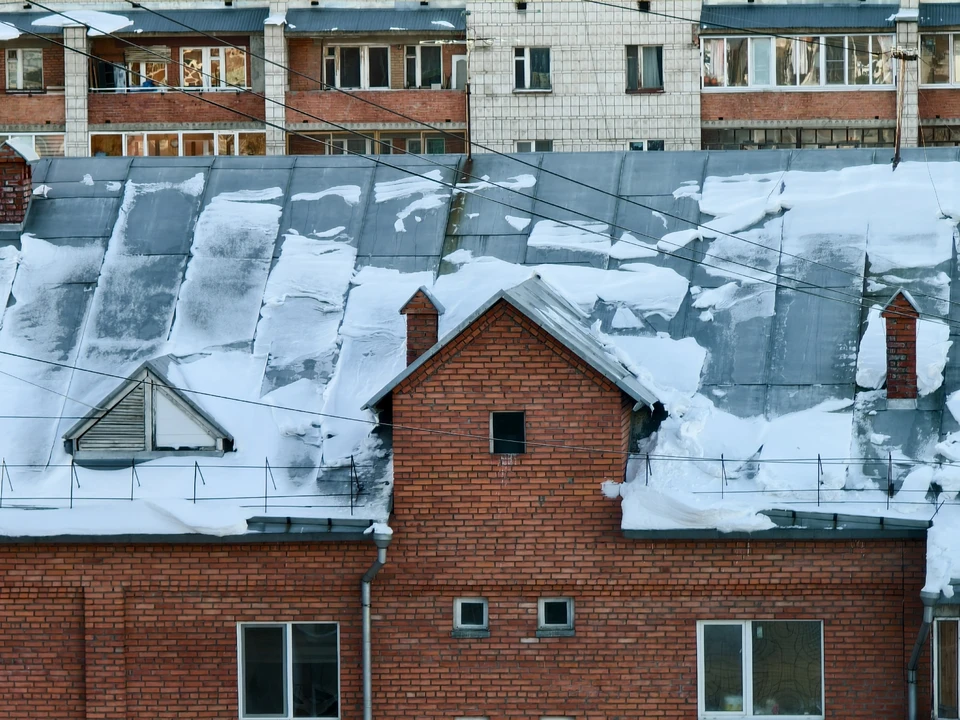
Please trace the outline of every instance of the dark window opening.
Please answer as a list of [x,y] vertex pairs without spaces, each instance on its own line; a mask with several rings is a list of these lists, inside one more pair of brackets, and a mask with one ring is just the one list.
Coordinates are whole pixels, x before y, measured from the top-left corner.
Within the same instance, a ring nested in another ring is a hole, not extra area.
[[339,51],[341,52],[340,81],[340,87],[345,88],[361,88],[361,48],[357,47],[344,47]]
[[384,88],[389,87],[389,49],[385,47],[375,47],[369,49],[369,87],[374,88]]
[[570,606],[566,600],[557,600],[555,601],[544,601],[544,620],[543,624],[546,626],[570,626],[568,607]]
[[486,627],[485,610],[485,606],[483,602],[479,601],[461,601],[460,606],[460,612],[459,625],[462,627]]
[[520,454],[525,453],[525,412],[492,412],[491,417],[491,446],[493,454]]

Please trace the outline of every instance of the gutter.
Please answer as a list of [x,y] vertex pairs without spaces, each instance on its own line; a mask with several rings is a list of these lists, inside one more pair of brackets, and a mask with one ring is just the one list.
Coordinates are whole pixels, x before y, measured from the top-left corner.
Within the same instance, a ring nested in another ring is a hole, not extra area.
[[373,540],[377,548],[377,558],[362,577],[361,582],[362,628],[362,676],[363,698],[363,720],[372,720],[372,657],[370,595],[371,583],[387,561],[387,549],[393,536],[388,533],[373,532]]
[[923,647],[928,636],[933,620],[934,612],[940,596],[940,592],[921,591],[921,597],[923,604],[923,619],[907,667],[908,697],[908,720],[917,720],[917,669]]

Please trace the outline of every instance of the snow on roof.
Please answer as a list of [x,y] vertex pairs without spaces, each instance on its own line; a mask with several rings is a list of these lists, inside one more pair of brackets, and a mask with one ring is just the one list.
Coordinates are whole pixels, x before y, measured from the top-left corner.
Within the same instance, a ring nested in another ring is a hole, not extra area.
[[[627,466],[630,482],[605,489],[622,500],[624,529],[695,527],[756,530],[768,524],[761,511],[779,508],[930,520],[934,498],[948,501],[933,523],[936,529],[960,490],[960,399],[960,362],[949,329],[960,315],[950,297],[958,271],[952,249],[960,210],[960,165],[956,150],[927,149],[891,169],[889,151],[547,154],[532,168],[520,157],[474,156],[470,173],[481,179],[450,189],[464,171],[461,157],[392,157],[407,173],[361,157],[42,159],[34,166],[34,181],[48,192],[35,196],[19,248],[0,247],[0,480],[4,481],[0,534],[121,533],[135,515],[143,532],[234,532],[245,517],[388,521],[392,473],[389,439],[365,404],[405,369],[405,322],[397,309],[422,286],[444,305],[439,334],[445,338],[495,297],[509,298],[603,365],[637,396],[661,400],[668,415]],[[61,436],[146,361],[235,439],[236,451],[219,458],[179,456],[123,467],[72,467]],[[918,366],[921,395],[914,410],[887,409],[882,384],[884,345],[879,311],[899,287],[919,306]],[[960,573],[960,551],[941,553],[928,581],[943,589]],[[26,505],[52,508],[39,524]]]
[[27,162],[36,162],[40,157],[34,149],[32,140],[28,137],[17,137],[7,138],[2,144],[11,148]]

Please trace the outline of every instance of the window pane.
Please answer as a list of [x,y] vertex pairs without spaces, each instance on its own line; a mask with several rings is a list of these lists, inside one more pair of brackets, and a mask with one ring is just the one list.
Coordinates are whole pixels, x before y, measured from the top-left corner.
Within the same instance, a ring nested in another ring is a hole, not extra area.
[[568,613],[568,603],[565,601],[546,601],[544,604],[544,625],[570,625]]
[[626,90],[636,90],[640,88],[639,73],[639,50],[637,45],[630,45],[626,47]]
[[91,135],[91,154],[93,157],[102,156],[123,156],[123,138],[121,134],[110,134],[108,135]]
[[226,82],[232,85],[242,86],[246,86],[246,56],[244,52],[240,50],[232,48],[225,48],[226,60]]
[[126,155],[131,156],[140,156],[144,155],[144,136],[141,134],[130,134],[126,136]]
[[427,154],[443,154],[446,150],[445,145],[445,141],[443,137],[431,137],[426,139],[426,150]]
[[952,620],[937,622],[937,681],[938,685],[937,716],[941,718],[956,718],[960,712],[958,697],[958,623]]
[[873,73],[872,80],[873,84],[893,84],[892,55],[894,37],[887,35],[880,35],[878,36],[873,36],[871,45],[872,53]]
[[727,86],[746,86],[748,81],[748,64],[747,51],[748,43],[746,38],[728,38],[726,42],[727,74]]
[[244,626],[242,630],[243,684],[242,714],[247,715],[286,715],[286,708],[284,666],[285,649],[284,642],[284,628],[280,626]]
[[209,87],[218,87],[222,86],[224,77],[223,72],[221,48],[215,48],[210,50],[210,69],[209,76],[204,77],[205,85]]
[[460,603],[460,625],[484,627],[486,623],[484,621],[484,604],[481,602],[469,602],[465,601]]
[[198,49],[183,50],[182,57],[182,67],[183,79],[182,83],[184,87],[202,87],[204,83],[202,71],[202,50]]
[[705,39],[703,42],[703,78],[704,86],[708,87],[713,86],[724,86],[725,73],[725,62],[724,39]]
[[772,81],[771,54],[771,43],[768,38],[750,39],[751,59],[754,85],[763,86],[770,85]]
[[144,74],[156,85],[162,85],[166,84],[166,63],[154,62],[149,62],[144,64]]
[[342,47],[340,50],[340,87],[345,88],[357,88],[361,87],[361,49],[358,47]]
[[818,715],[822,713],[821,646],[821,631],[819,622],[781,621],[758,621],[752,623],[753,675],[753,715]]
[[22,51],[23,65],[23,85],[24,89],[41,89],[43,85],[42,74],[42,50],[36,49],[26,49]]
[[529,141],[518,141],[516,145],[517,152],[520,153],[533,152],[533,143]]
[[523,48],[515,48],[515,89],[525,89],[526,87],[525,69],[526,65],[525,52]]
[[820,62],[821,40],[820,36],[798,38],[797,47],[797,73],[799,80],[799,84],[805,86],[820,85]]
[[154,156],[179,156],[179,139],[177,134],[173,133],[151,133],[147,135],[147,155]]
[[824,45],[826,69],[826,84],[831,85],[840,85],[845,84],[845,53],[844,38],[832,36],[824,38]]
[[870,83],[870,74],[871,56],[869,50],[869,36],[848,36],[847,40],[848,46],[848,82],[852,85],[865,85]]
[[553,152],[553,140],[539,140],[534,142],[534,150],[537,152]]
[[[493,438],[492,443],[492,452],[502,454],[517,454],[525,452],[525,421],[523,412],[492,412],[491,430]],[[520,143],[518,143],[518,150],[520,151]]]
[[389,87],[389,49],[384,47],[369,48],[369,87],[376,88],[384,88]]
[[550,72],[550,52],[549,48],[530,48],[530,55],[531,70],[530,79],[530,89],[551,89]]
[[262,156],[266,154],[266,150],[265,133],[245,133],[241,132],[239,135],[239,155]]
[[[42,157],[64,157],[64,135],[37,135],[35,138],[35,151]],[[118,155],[123,153],[117,152]]]
[[190,134],[184,133],[183,138],[183,156],[208,156],[214,154],[214,137],[213,133],[194,133]]
[[704,709],[709,712],[722,711],[743,711],[742,634],[742,625],[703,625]]
[[293,689],[293,717],[336,717],[339,713],[339,681],[337,627],[332,624],[295,624],[291,626],[293,661],[292,673]]
[[437,46],[421,46],[421,86],[428,87],[442,82],[441,61],[441,47]]
[[422,144],[420,139],[415,139],[411,138],[411,139],[406,140],[406,152],[413,154],[422,154]]
[[218,135],[218,155],[235,155],[235,136],[231,133],[223,133]]
[[797,84],[796,71],[794,62],[795,40],[787,38],[777,38],[775,42],[776,44],[776,84],[779,86],[792,86]]
[[642,48],[642,83],[644,88],[651,89],[659,89],[663,87],[662,63],[662,46],[650,46]]
[[405,86],[409,88],[417,86],[416,67],[416,46],[407,46],[405,56]]
[[19,89],[18,70],[18,55],[17,50],[6,50],[6,57],[7,80],[6,84],[7,88]]
[[922,35],[920,45],[920,82],[925,84],[944,83],[949,83],[949,35]]

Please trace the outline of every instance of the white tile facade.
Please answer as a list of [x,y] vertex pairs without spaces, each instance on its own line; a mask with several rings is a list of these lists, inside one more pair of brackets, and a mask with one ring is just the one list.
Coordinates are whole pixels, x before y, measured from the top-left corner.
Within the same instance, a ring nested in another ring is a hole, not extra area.
[[[694,39],[701,4],[693,0],[661,0],[655,4],[657,11],[691,20],[670,20],[636,11],[636,5],[625,4],[623,9],[601,6],[578,0],[530,0],[525,11],[518,11],[513,0],[469,0],[468,37],[474,40],[470,55],[471,111],[473,141],[499,151],[514,151],[516,140],[552,140],[554,151],[626,150],[631,140],[663,139],[667,150],[696,149],[700,148],[700,55]],[[627,45],[663,45],[664,93],[626,94],[626,49]],[[551,93],[514,93],[514,47],[551,47]]]

